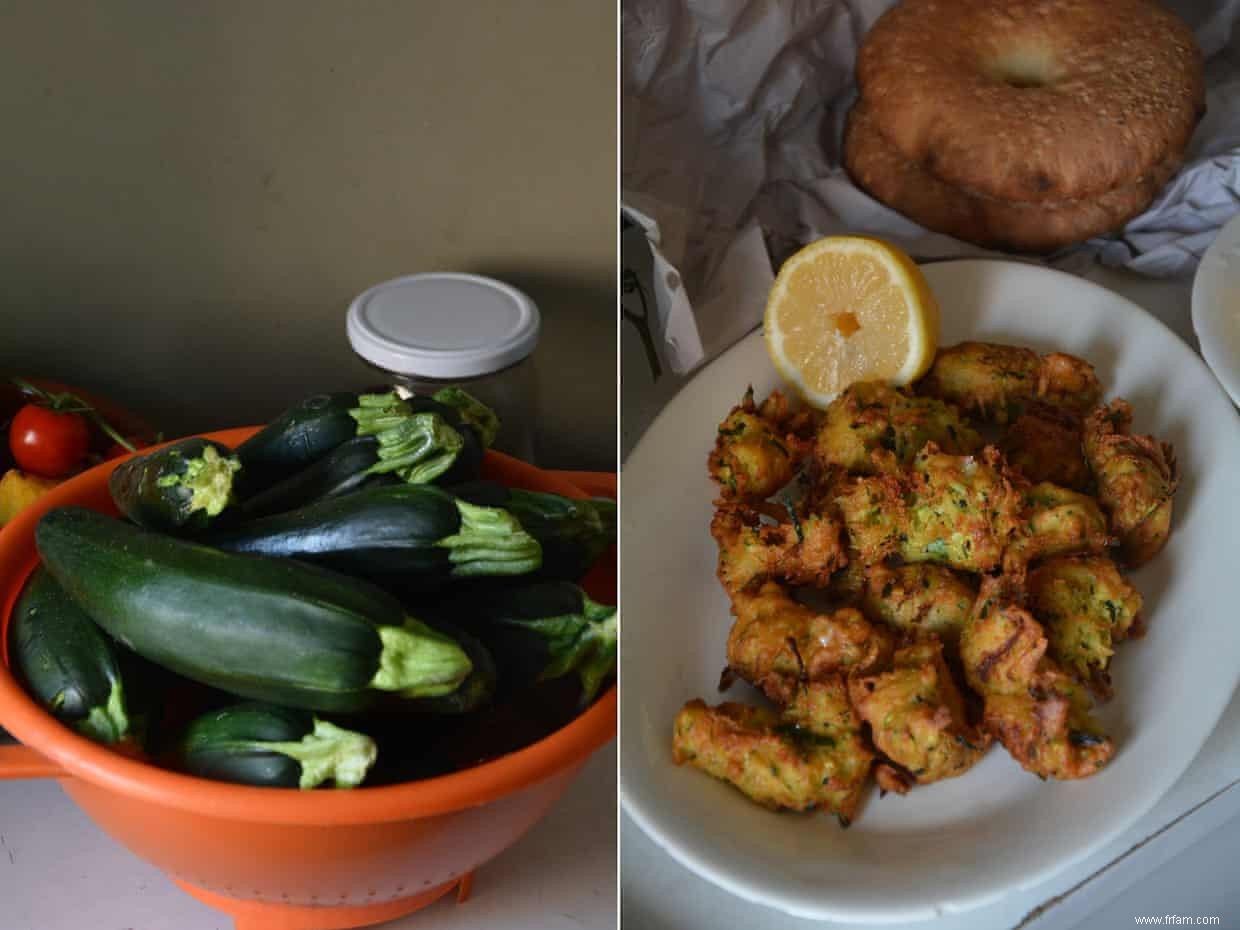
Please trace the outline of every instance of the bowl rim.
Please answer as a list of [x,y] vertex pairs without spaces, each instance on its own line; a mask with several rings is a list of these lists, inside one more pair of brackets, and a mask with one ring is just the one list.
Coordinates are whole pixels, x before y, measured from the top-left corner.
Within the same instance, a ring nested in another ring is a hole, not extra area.
[[[37,521],[47,510],[74,503],[85,489],[95,490],[128,455],[101,463],[49,491],[0,530],[0,560],[30,548],[21,568],[0,582],[0,631],[4,661],[0,662],[0,723],[26,746],[62,766],[66,773],[102,788],[156,804],[215,817],[267,823],[360,824],[429,817],[489,803],[580,764],[615,736],[617,723],[617,689],[615,684],[569,724],[528,746],[483,764],[442,776],[394,785],[308,792],[292,789],[245,786],[217,782],[162,768],[93,742],[60,723],[24,692],[8,666],[7,621],[28,575],[39,562],[32,538]],[[487,462],[507,474],[551,492],[577,498],[589,496],[566,479],[490,449]],[[234,447],[262,427],[254,426],[196,434]]]

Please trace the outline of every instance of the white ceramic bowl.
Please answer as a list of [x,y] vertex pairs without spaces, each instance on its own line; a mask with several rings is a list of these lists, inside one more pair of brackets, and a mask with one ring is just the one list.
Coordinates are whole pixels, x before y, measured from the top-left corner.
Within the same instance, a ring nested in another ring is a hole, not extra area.
[[[1103,288],[1062,273],[1022,263],[971,261],[930,265],[925,270],[942,308],[942,345],[979,338],[1073,352],[1093,362],[1109,396],[1122,395],[1135,406],[1135,428],[1173,442],[1183,473],[1169,545],[1133,577],[1146,599],[1149,634],[1120,647],[1114,663],[1115,698],[1098,713],[1119,748],[1107,769],[1080,782],[1042,782],[1020,769],[1000,746],[963,777],[915,789],[906,797],[869,795],[852,827],[842,831],[831,817],[769,813],[696,769],[673,766],[670,749],[672,717],[686,700],[699,696],[715,704],[730,619],[727,599],[714,576],[716,551],[708,531],[713,493],[704,466],[719,422],[751,382],[759,397],[780,385],[756,333],[706,368],[669,404],[634,451],[623,473],[623,656],[621,792],[627,811],[677,860],[730,892],[798,916],[862,922],[909,922],[986,905],[1009,891],[1031,887],[1105,845],[1146,812],[1190,764],[1228,702],[1240,675],[1237,550],[1240,543],[1240,422],[1232,405],[1197,355],[1145,311]],[[736,688],[728,699],[749,697]]]

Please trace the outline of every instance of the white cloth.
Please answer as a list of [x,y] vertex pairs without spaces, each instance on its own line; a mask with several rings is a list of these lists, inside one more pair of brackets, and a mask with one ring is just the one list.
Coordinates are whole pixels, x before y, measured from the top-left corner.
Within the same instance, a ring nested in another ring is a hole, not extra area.
[[[800,244],[837,232],[869,232],[895,241],[920,260],[996,254],[925,229],[880,204],[853,185],[840,163],[843,121],[857,94],[852,75],[858,42],[891,0],[624,0],[621,24],[621,192],[624,214],[644,227],[655,257],[653,337],[673,371],[684,374],[726,348],[759,323],[775,266]],[[1070,272],[1096,260],[1155,276],[1190,274],[1219,228],[1240,209],[1240,35],[1233,36],[1240,0],[1199,4],[1185,0],[1171,4],[1192,27],[1207,59],[1207,114],[1190,143],[1186,164],[1151,207],[1118,234],[1089,241],[1046,259]]]

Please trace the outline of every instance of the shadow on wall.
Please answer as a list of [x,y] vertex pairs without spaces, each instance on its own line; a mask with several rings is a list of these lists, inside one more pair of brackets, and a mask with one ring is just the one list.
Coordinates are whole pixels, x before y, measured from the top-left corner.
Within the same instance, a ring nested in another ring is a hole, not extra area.
[[[345,334],[345,313],[351,293],[333,301],[337,309],[323,303],[310,308],[263,302],[188,302],[158,313],[146,307],[103,306],[48,306],[44,311],[21,314],[6,308],[10,323],[0,354],[0,371],[31,374],[58,379],[106,395],[143,416],[168,437],[267,421],[295,399],[324,390],[359,388],[376,383],[375,373],[353,355]],[[72,331],[65,332],[65,321],[73,320]]]
[[[250,302],[205,302],[182,304],[167,313],[123,306],[49,307],[44,312],[20,313],[13,307],[2,311],[9,323],[0,354],[0,372],[22,373],[61,380],[107,396],[144,417],[168,437],[265,422],[297,399],[320,391],[362,389],[381,383],[383,376],[353,355],[345,331],[345,315],[353,290],[311,306]],[[528,293],[541,309],[543,327],[535,363],[537,410],[535,417],[539,463],[547,467],[610,471],[616,469],[616,327],[614,286],[609,281],[495,267],[467,269],[509,282]],[[73,320],[73,330],[65,332],[65,320]]]
[[[181,5],[133,1],[79,6],[71,18],[46,3],[6,8],[0,94],[7,133],[0,187],[5,222],[0,228],[0,374],[28,371],[94,389],[139,412],[169,436],[265,421],[298,398],[321,390],[361,388],[382,380],[353,355],[344,333],[350,300],[374,283],[420,271],[467,269],[487,263],[533,293],[549,322],[542,355],[544,463],[554,466],[599,468],[614,462],[614,300],[611,294],[615,213],[615,10],[567,0],[528,3],[378,0],[358,5],[309,0],[211,4],[188,15]],[[598,287],[553,273],[562,267],[599,279]]]
[[607,275],[580,276],[501,265],[481,265],[464,270],[506,281],[529,295],[539,307],[542,323],[539,346],[535,356],[537,452],[539,463],[545,467],[608,471],[617,469],[617,300],[614,278]]

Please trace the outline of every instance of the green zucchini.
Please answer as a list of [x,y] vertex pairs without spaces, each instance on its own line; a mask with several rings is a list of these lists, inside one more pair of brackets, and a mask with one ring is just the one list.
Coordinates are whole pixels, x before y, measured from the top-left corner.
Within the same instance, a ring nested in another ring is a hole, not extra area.
[[201,715],[188,726],[179,744],[179,759],[186,770],[201,777],[250,785],[312,789],[330,780],[338,788],[352,788],[362,783],[377,757],[376,743],[367,735],[339,727],[302,710],[251,702],[226,707]]
[[[490,444],[488,429],[498,430],[499,420],[495,413],[460,389],[444,389],[432,397],[414,395],[404,400],[411,411],[438,414],[462,436],[462,446],[450,468],[434,480],[443,486],[478,479],[486,451]],[[445,403],[438,399],[441,395],[453,398],[456,405]]]
[[108,633],[140,655],[183,676],[239,696],[313,710],[352,711],[371,705],[383,691],[410,698],[439,696],[453,692],[469,674],[471,662],[458,644],[408,615],[393,597],[365,582],[296,561],[236,554],[146,531],[83,508],[67,507],[48,511],[36,527],[36,544],[47,568],[66,591]]
[[356,436],[356,424],[350,412],[357,406],[358,394],[349,392],[315,394],[290,407],[269,424],[236,448],[237,454],[248,476],[253,476],[250,484],[251,490],[267,486],[316,462],[342,443]]
[[14,608],[11,629],[11,659],[15,672],[30,694],[57,719],[91,739],[108,745],[128,737],[131,727],[118,648],[42,567],[38,567],[28,580]]
[[414,412],[406,405],[391,416],[391,425],[365,426],[366,432],[342,443],[318,461],[247,498],[242,506],[243,515],[254,517],[281,513],[368,487],[397,483],[422,484],[444,475],[458,475],[457,463],[466,464],[465,452],[481,461],[481,448],[470,430],[458,431],[441,414],[428,410]]
[[572,581],[579,581],[616,540],[616,502],[607,498],[573,499],[549,493],[507,488],[493,482],[476,481],[450,487],[453,493],[478,505],[504,508],[514,516],[525,530],[539,542],[543,551],[542,566],[538,573],[539,578]]
[[495,411],[462,389],[454,387],[448,387],[435,392],[432,396],[434,401],[456,410],[462,421],[475,429],[484,447],[489,449],[494,443],[501,426],[500,420]]
[[493,411],[457,388],[442,393],[451,404],[418,394],[403,399],[395,392],[361,395],[345,393],[316,395],[293,407],[237,448],[237,454],[244,468],[243,495],[249,515],[277,513],[369,484],[397,480],[412,484],[465,481],[478,477],[485,448],[484,437],[499,424]]
[[228,446],[209,440],[191,437],[123,462],[110,474],[109,487],[113,500],[123,514],[141,526],[166,532],[203,530],[231,507],[235,499],[234,484],[242,463]]
[[378,462],[378,440],[372,436],[350,438],[318,461],[247,499],[241,505],[242,518],[247,519],[288,512],[320,501],[340,496],[366,487],[400,482],[394,474],[372,475],[369,470]]
[[446,489],[456,496],[478,506],[505,507],[511,497],[511,488],[491,480],[478,479],[457,483],[445,484]]
[[457,410],[423,396],[401,398],[394,391],[384,394],[363,394],[358,399],[358,407],[352,411],[359,436],[375,436],[378,441],[378,462],[369,470],[373,474],[393,473],[409,484],[428,483],[443,476],[445,483],[466,480],[460,469],[452,470],[462,452],[468,452],[468,468],[474,472],[481,462],[482,446],[473,427],[466,427]]
[[580,680],[583,706],[594,698],[603,680],[615,672],[618,632],[616,607],[594,603],[579,586],[566,582],[540,582],[500,590],[476,591],[443,601],[434,608],[434,618],[455,623],[479,637],[495,658],[501,683],[517,688],[575,673]]
[[472,663],[472,669],[468,676],[456,690],[446,695],[402,701],[399,707],[400,711],[411,711],[434,714],[461,714],[473,711],[489,703],[495,694],[497,683],[497,669],[493,657],[482,641],[461,627],[445,622],[437,622],[432,627],[459,643]]
[[436,487],[400,485],[369,488],[314,503],[294,511],[265,517],[205,538],[212,545],[231,551],[312,561],[341,571],[381,581],[396,581],[413,589],[432,587],[447,579],[515,575],[533,572],[540,564],[540,546],[505,510],[474,506]]

